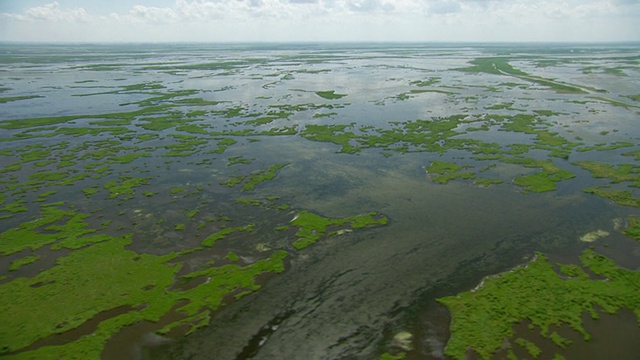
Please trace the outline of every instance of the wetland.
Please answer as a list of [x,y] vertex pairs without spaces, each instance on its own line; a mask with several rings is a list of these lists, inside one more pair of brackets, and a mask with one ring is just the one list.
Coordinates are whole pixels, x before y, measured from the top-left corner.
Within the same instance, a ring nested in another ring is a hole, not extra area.
[[399,359],[530,358],[583,359],[592,354],[614,354],[617,359],[633,359],[640,349],[640,126],[640,46],[633,44],[228,44],[49,45],[1,43],[0,56],[0,356],[9,359]]

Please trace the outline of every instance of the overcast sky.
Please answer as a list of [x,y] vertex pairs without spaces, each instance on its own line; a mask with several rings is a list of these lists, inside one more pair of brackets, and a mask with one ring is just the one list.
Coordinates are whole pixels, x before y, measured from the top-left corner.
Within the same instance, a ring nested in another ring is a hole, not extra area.
[[154,0],[120,0],[100,1],[78,0],[0,0],[0,41],[125,42],[166,42],[185,41],[210,42],[243,41],[526,41],[640,41],[640,0]]

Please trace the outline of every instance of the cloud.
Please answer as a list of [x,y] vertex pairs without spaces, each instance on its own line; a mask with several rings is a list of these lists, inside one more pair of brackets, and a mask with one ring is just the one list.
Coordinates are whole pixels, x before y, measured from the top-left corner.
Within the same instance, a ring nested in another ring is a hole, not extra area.
[[145,1],[133,6],[116,6],[118,10],[110,13],[106,6],[99,6],[87,1],[86,8],[64,6],[66,0],[55,2],[21,11],[0,13],[0,40],[25,39],[48,39],[58,35],[59,40],[79,38],[83,40],[104,39],[123,41],[258,41],[346,40],[465,41],[534,41],[554,40],[558,41],[587,40],[640,40],[640,0],[359,0],[187,0],[163,1],[163,5],[145,6],[153,2]]
[[453,0],[444,0],[440,1],[436,1],[430,4],[428,8],[429,13],[434,14],[444,14],[455,13],[461,11],[462,7],[459,1]]
[[66,10],[62,10],[57,2],[52,2],[52,3],[41,6],[29,8],[22,14],[2,14],[7,17],[22,21],[47,21],[60,22],[64,21],[69,22],[90,22],[92,18],[85,9],[80,7]]

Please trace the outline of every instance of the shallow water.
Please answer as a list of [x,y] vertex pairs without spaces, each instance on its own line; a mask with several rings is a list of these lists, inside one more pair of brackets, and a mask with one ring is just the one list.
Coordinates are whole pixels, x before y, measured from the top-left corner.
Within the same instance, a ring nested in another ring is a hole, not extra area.
[[[158,324],[143,321],[122,330],[106,343],[103,358],[191,358],[242,359],[303,358],[308,359],[375,358],[393,349],[392,336],[405,330],[414,334],[413,347],[406,358],[441,358],[448,334],[448,314],[434,299],[473,288],[482,278],[528,261],[537,250],[560,259],[574,258],[589,245],[578,242],[581,235],[600,228],[613,234],[594,245],[626,267],[638,268],[640,248],[614,230],[614,219],[640,214],[637,208],[624,207],[583,192],[585,188],[608,183],[571,163],[584,160],[637,164],[637,160],[622,153],[638,150],[640,104],[628,97],[640,93],[640,75],[637,68],[626,68],[627,77],[582,73],[585,65],[611,66],[611,55],[637,57],[638,48],[610,47],[552,67],[537,67],[537,61],[565,59],[576,46],[558,47],[557,55],[529,47],[518,48],[511,65],[531,74],[579,86],[606,89],[608,93],[565,94],[512,76],[456,71],[477,57],[490,56],[505,49],[478,46],[380,45],[220,46],[216,45],[66,46],[0,44],[0,59],[7,67],[0,74],[0,98],[35,95],[40,98],[6,101],[0,110],[0,121],[69,115],[86,115],[49,126],[20,129],[0,128],[1,149],[21,151],[27,145],[42,144],[57,162],[64,156],[123,146],[119,154],[148,154],[128,163],[109,163],[100,157],[88,157],[69,167],[74,173],[85,173],[91,164],[110,167],[103,178],[94,174],[69,186],[49,186],[56,191],[46,202],[65,201],[64,205],[90,215],[87,222],[100,233],[116,236],[132,233],[134,239],[128,250],[156,255],[196,248],[210,234],[224,228],[227,217],[232,227],[254,223],[255,229],[184,258],[184,274],[214,261],[223,265],[229,250],[240,256],[239,264],[248,265],[269,255],[259,249],[285,249],[289,254],[285,273],[258,278],[261,289],[214,311],[210,325],[187,336],[160,337],[152,333],[174,319],[170,313]],[[409,152],[374,146],[353,154],[339,153],[342,145],[303,138],[300,133],[309,125],[353,124],[353,134],[394,132],[401,123],[465,115],[467,120],[450,139],[469,139],[506,146],[536,143],[536,132],[506,131],[499,122],[482,131],[463,131],[484,125],[485,115],[535,114],[535,110],[551,110],[553,115],[537,116],[535,130],[545,129],[584,146],[630,141],[625,149],[579,152],[572,148],[568,159],[551,158],[545,149],[531,149],[524,155],[536,159],[548,159],[577,176],[557,183],[557,190],[543,193],[528,192],[512,183],[515,178],[539,171],[516,163],[481,160],[469,149],[447,147],[448,138],[443,135],[441,152],[409,147]],[[389,224],[323,238],[301,252],[291,247],[291,235],[273,230],[288,223],[301,209],[334,219],[377,211],[389,218]],[[40,214],[38,196],[48,185],[22,193],[9,190],[13,180],[22,185],[40,171],[57,171],[55,165],[28,164],[18,171],[1,173],[8,203],[22,200],[28,208],[0,221],[0,232],[27,222]],[[142,110],[166,104],[165,112],[134,115],[128,124],[113,126],[133,131],[127,134],[52,134],[59,129],[94,128],[95,115]],[[19,277],[32,277],[69,253],[44,247],[34,252],[42,258],[13,272],[8,270],[11,262],[26,255],[28,251],[0,257],[0,287]],[[433,160],[471,166],[477,177],[503,180],[502,184],[481,187],[466,179],[437,184],[425,170]],[[222,184],[232,176],[244,176],[276,164],[288,164],[277,172],[277,177],[246,191]],[[122,194],[110,199],[105,184],[124,177],[148,177],[128,201]],[[181,143],[176,135],[204,141],[188,147],[187,156],[165,157],[167,147]],[[180,121],[159,130],[144,127],[171,113]],[[266,124],[254,126],[245,122],[282,111],[291,112]],[[615,345],[605,340],[574,351],[579,355],[595,346],[605,353]],[[258,132],[292,126],[292,135],[267,136]],[[324,100],[315,92],[332,90],[346,97]],[[15,162],[16,154],[0,156],[3,168]],[[181,130],[183,124],[196,125],[209,134]],[[616,106],[593,95],[628,103],[629,107]],[[258,206],[237,203],[238,198],[258,199]],[[217,153],[222,138],[237,141]],[[633,342],[622,341],[616,347],[635,351]],[[221,132],[252,129],[252,136]],[[184,99],[200,99],[217,103],[179,103]],[[96,187],[97,195],[84,195],[81,190]],[[432,85],[419,86],[414,82],[432,80]],[[101,145],[100,140],[115,140],[114,144]],[[140,84],[159,88],[128,88]],[[140,139],[138,135],[153,135],[152,140]],[[627,325],[628,313],[619,316]],[[226,111],[240,106],[238,114]]]

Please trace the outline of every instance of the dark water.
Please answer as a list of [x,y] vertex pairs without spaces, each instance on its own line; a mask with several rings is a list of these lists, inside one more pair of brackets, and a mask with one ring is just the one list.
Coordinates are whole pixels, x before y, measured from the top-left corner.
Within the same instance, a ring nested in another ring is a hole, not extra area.
[[[640,247],[615,230],[614,220],[640,214],[637,209],[622,207],[583,192],[586,187],[606,184],[570,162],[587,159],[613,163],[634,162],[622,152],[638,150],[638,107],[619,107],[593,98],[597,93],[563,94],[511,77],[455,71],[477,57],[495,55],[496,48],[448,46],[369,46],[348,48],[325,46],[259,47],[201,45],[118,47],[0,45],[0,49],[2,97],[39,95],[43,98],[5,102],[0,110],[0,120],[131,111],[142,107],[128,103],[158,96],[151,91],[134,91],[78,97],[142,83],[162,84],[165,88],[156,92],[197,90],[191,98],[222,102],[216,105],[181,107],[175,111],[205,110],[207,114],[197,121],[208,130],[238,130],[248,127],[239,122],[273,111],[273,105],[333,105],[333,109],[299,110],[258,130],[291,125],[299,131],[309,124],[358,124],[389,130],[392,121],[410,121],[462,114],[480,117],[488,112],[511,115],[545,109],[556,112],[543,127],[568,139],[581,138],[586,145],[630,141],[632,147],[606,152],[571,153],[569,160],[554,158],[554,163],[578,176],[559,183],[556,192],[528,193],[511,183],[515,177],[538,171],[513,164],[499,163],[484,174],[505,183],[484,188],[457,179],[444,185],[434,183],[424,171],[431,161],[440,160],[474,165],[478,169],[488,166],[463,150],[381,155],[381,149],[366,149],[357,154],[338,153],[340,145],[306,140],[300,136],[226,136],[237,141],[222,154],[212,154],[220,137],[210,137],[190,157],[162,158],[158,149],[176,141],[169,135],[184,132],[171,128],[155,132],[141,129],[145,116],[137,117],[127,128],[159,136],[145,144],[108,134],[2,141],[2,150],[34,144],[82,143],[115,138],[125,145],[151,148],[151,156],[113,167],[114,173],[95,182],[99,185],[123,175],[152,178],[131,200],[86,198],[80,194],[81,186],[60,189],[50,200],[64,200],[94,217],[88,220],[96,227],[108,219],[107,233],[135,233],[132,250],[156,255],[197,247],[206,235],[219,230],[213,223],[176,232],[175,225],[192,221],[184,214],[198,208],[194,222],[226,216],[244,224],[255,223],[257,229],[242,241],[192,256],[186,266],[193,268],[233,250],[249,263],[263,256],[256,248],[257,244],[290,251],[286,272],[258,279],[263,288],[214,312],[210,326],[185,337],[165,338],[152,334],[176,314],[167,314],[160,324],[140,323],[122,330],[109,341],[101,355],[107,359],[145,358],[196,359],[373,359],[394,348],[392,338],[402,330],[415,335],[407,359],[442,358],[450,319],[447,310],[435,303],[436,298],[471,289],[484,277],[529,261],[537,250],[559,261],[574,260],[586,246],[579,237],[600,228],[612,234],[594,244],[601,252],[631,269],[640,264]],[[640,75],[636,67],[627,69],[625,78],[581,72],[583,65],[607,65],[612,51],[622,57],[637,55],[638,49],[622,47],[567,58],[562,47],[555,56],[528,47],[513,65],[534,75],[607,90],[608,98],[635,104],[628,96],[640,93]],[[285,238],[270,230],[289,221],[300,208],[335,219],[377,211],[391,219],[388,225],[325,238],[303,251],[293,251]],[[586,327],[602,340],[573,346],[563,354],[567,359],[582,358],[582,354],[631,354],[637,349],[637,326],[632,330],[629,311],[595,322],[585,319]],[[221,185],[229,176],[248,173],[275,164],[287,164],[274,180],[263,183],[247,194]],[[531,135],[494,129],[459,136],[503,145],[533,142]],[[278,212],[263,207],[241,206],[234,201],[243,195],[260,199],[274,195],[291,210]],[[405,101],[395,97],[419,88],[409,83],[437,77],[437,83],[428,88],[452,93],[414,93]],[[42,264],[22,268],[18,275],[31,276],[55,263],[48,249],[41,249]],[[37,212],[30,206],[28,212],[0,222],[2,232],[27,220]],[[242,65],[229,69],[200,69],[187,66],[240,60]],[[239,105],[251,116],[228,118],[215,112]],[[348,95],[338,100],[324,100],[313,92],[330,90]],[[536,66],[543,59],[570,59],[553,68]],[[242,156],[252,163],[228,166],[232,156]],[[192,195],[171,195],[168,190],[182,186]],[[496,111],[487,108],[512,101],[512,108]],[[19,256],[1,257],[3,275],[8,264]],[[23,168],[20,178],[26,179],[39,168]],[[2,130],[0,136],[6,140],[21,130]],[[139,196],[142,190],[160,193],[151,197]],[[77,127],[87,119],[59,126]],[[532,157],[546,158],[546,153],[531,153]],[[2,157],[3,166],[10,163],[10,157]],[[313,115],[334,112],[325,118]],[[31,204],[36,195],[26,195]]]

